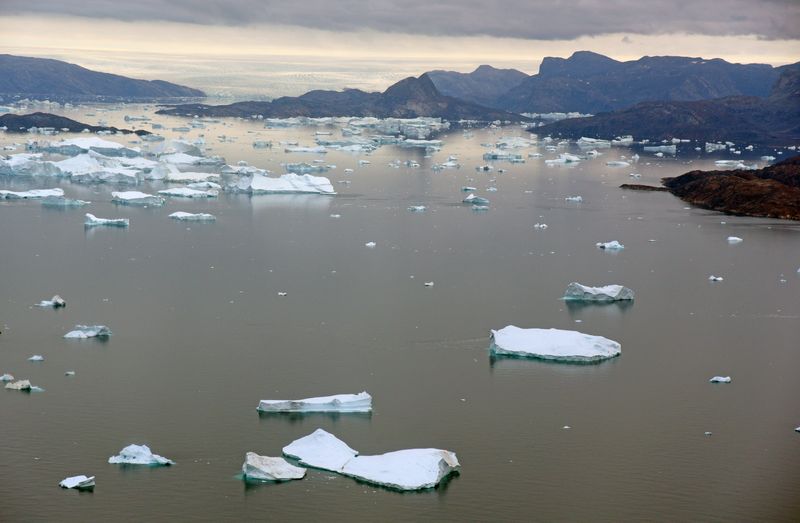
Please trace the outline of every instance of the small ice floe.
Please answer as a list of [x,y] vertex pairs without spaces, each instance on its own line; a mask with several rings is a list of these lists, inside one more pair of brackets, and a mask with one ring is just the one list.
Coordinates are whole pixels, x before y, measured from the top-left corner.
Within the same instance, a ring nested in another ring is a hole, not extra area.
[[222,188],[220,184],[214,182],[208,181],[202,181],[200,182],[195,182],[187,184],[186,187],[193,189],[214,189],[219,190]]
[[262,456],[252,452],[247,452],[242,468],[243,475],[246,480],[275,481],[284,481],[298,479],[302,479],[306,473],[306,469],[292,465],[281,457],[274,457]]
[[427,210],[426,206],[422,205],[418,205],[414,206],[410,206],[406,209],[411,212],[423,212]]
[[213,198],[218,196],[219,191],[215,189],[202,190],[185,187],[178,187],[161,190],[157,192],[162,195],[174,197],[193,198]]
[[8,373],[4,373],[6,374],[0,375],[0,382],[9,382],[14,380],[15,379],[14,376]]
[[357,456],[347,462],[342,469],[341,473],[359,480],[402,491],[422,490],[435,487],[446,477],[459,470],[460,466],[455,453],[445,450],[429,448],[427,449],[409,449],[390,452],[381,455]]
[[569,202],[580,203],[583,201],[582,196],[567,196],[569,197],[565,197],[565,201]]
[[427,287],[432,287],[434,286],[434,282],[432,281],[430,282],[424,282],[424,286]]
[[180,211],[169,214],[170,218],[182,221],[214,221],[217,219],[214,215],[206,213],[191,213]]
[[488,199],[478,196],[472,193],[471,193],[461,201],[464,203],[476,205],[487,205],[490,203]]
[[120,204],[131,205],[145,205],[160,206],[164,204],[165,200],[163,197],[149,194],[138,191],[120,191],[116,192],[112,192],[112,202]]
[[372,409],[372,398],[370,394],[365,391],[357,394],[344,394],[295,400],[261,400],[257,408],[258,411],[265,412],[370,412]]
[[65,208],[72,207],[81,207],[89,204],[92,202],[76,199],[70,199],[63,196],[49,196],[42,199],[41,202],[42,206],[53,207]]
[[472,205],[471,209],[478,212],[489,211],[490,207],[487,205]]
[[255,195],[262,194],[323,194],[332,195],[336,194],[329,179],[325,177],[316,177],[309,174],[300,175],[295,173],[284,174],[277,178],[270,177],[256,172],[253,176],[242,177],[236,185],[236,191]]
[[597,247],[604,250],[624,250],[624,245],[619,243],[619,242],[615,240],[608,242],[600,242],[596,243]]
[[599,336],[590,335],[575,331],[533,328],[525,329],[514,326],[508,326],[502,329],[491,331],[492,342],[490,348],[491,352],[497,355],[527,357],[565,362],[588,363],[599,361],[617,356],[621,353],[621,346],[618,342]]
[[630,173],[629,175],[630,177],[638,179],[641,178],[642,175],[639,173]]
[[284,297],[288,295],[288,294],[289,293],[280,291],[277,293],[279,297]]
[[466,192],[472,192],[477,190],[477,188],[470,186],[462,186],[461,189],[461,191]]
[[739,237],[732,236],[728,236],[730,237],[727,237],[727,242],[731,244],[735,244],[743,242],[743,239]]
[[370,248],[375,248],[377,244],[373,241],[371,241],[366,243],[365,242],[365,247]]
[[111,219],[103,218],[99,218],[94,215],[90,213],[86,213],[85,218],[84,225],[88,227],[97,226],[105,226],[128,227],[130,223],[129,219],[125,218],[117,218]]
[[332,218],[336,219],[341,218],[341,215],[339,214],[330,214],[330,218]]
[[315,432],[294,441],[282,449],[283,454],[299,460],[300,464],[329,471],[339,472],[349,460],[356,456],[358,452],[352,449],[333,435],[321,429],[317,429]]
[[147,445],[142,445],[132,444],[127,446],[120,451],[119,455],[113,456],[108,459],[108,463],[115,464],[146,465],[156,466],[161,465],[167,466],[176,464],[175,462],[162,456],[152,453],[150,449]]
[[618,160],[614,160],[616,161],[608,161],[606,162],[606,166],[613,167],[626,167],[631,166],[629,162]]
[[77,339],[85,339],[95,337],[108,338],[112,333],[109,328],[103,325],[95,325],[91,326],[83,325],[76,325],[74,330],[71,331],[64,335],[64,338]]
[[52,189],[41,189],[18,192],[7,190],[0,190],[0,199],[42,199],[48,197],[59,196],[63,196],[64,193],[62,189],[58,188],[54,188]]
[[59,295],[55,295],[49,300],[43,300],[39,302],[36,306],[46,308],[61,308],[66,306],[65,300]]
[[36,362],[40,362],[45,360],[44,356],[40,355],[32,355],[32,356],[28,358],[28,361]]
[[594,287],[586,286],[576,282],[572,282],[567,286],[564,296],[564,300],[587,301],[600,301],[604,302],[611,301],[634,300],[634,291],[624,286],[615,284],[598,287]]
[[488,192],[497,192],[497,187],[493,186],[489,186],[491,187],[487,187],[486,190]]
[[18,380],[18,381],[6,383],[5,388],[12,390],[17,390],[31,392],[40,391],[44,391],[40,387],[34,386],[31,384],[29,380]]
[[710,275],[708,279],[710,281],[715,282],[719,282],[724,280],[724,278],[719,276],[711,275]]
[[534,226],[534,228],[541,229],[547,229],[548,227],[549,226],[545,223],[536,223]]
[[732,381],[730,376],[714,376],[708,381],[711,383],[729,383]]
[[710,431],[705,431],[704,434],[704,436],[711,436],[713,433]]
[[75,371],[66,371],[65,374],[65,376],[69,376],[70,377],[75,376]]
[[85,489],[92,489],[95,485],[95,476],[88,477],[84,475],[75,476],[66,478],[59,483],[60,487],[68,489],[76,489],[80,490]]

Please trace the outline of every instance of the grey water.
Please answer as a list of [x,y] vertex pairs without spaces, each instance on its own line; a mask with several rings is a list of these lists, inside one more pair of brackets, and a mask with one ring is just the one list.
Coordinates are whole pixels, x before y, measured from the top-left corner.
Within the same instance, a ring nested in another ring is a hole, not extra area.
[[[636,171],[647,184],[697,168],[713,168],[713,156],[687,152],[670,159],[644,155],[632,168],[606,168],[605,162],[634,151],[616,147],[573,168],[549,167],[535,157],[522,164],[495,163],[492,173],[477,172],[486,143],[521,129],[446,133],[443,150],[426,159],[423,151],[385,146],[367,157],[331,151],[325,157],[338,196],[249,196],[226,194],[208,201],[169,200],[161,209],[120,206],[110,203],[111,186],[0,177],[0,188],[63,187],[67,196],[93,202],[83,209],[54,210],[34,201],[0,201],[0,369],[46,389],[38,394],[0,390],[0,521],[218,521],[235,519],[441,521],[796,520],[800,513],[800,418],[800,225],[792,222],[732,216],[690,207],[669,194],[619,190]],[[366,455],[422,446],[456,451],[462,472],[433,490],[403,494],[312,468],[301,482],[252,485],[237,479],[246,451],[278,457],[284,445],[321,427]],[[489,357],[489,332],[507,325],[578,330],[614,339],[623,345],[620,357],[594,366]],[[281,161],[309,161],[317,156],[283,153],[280,139],[312,144],[315,127],[265,129],[259,122],[225,120],[182,134],[191,140],[203,133],[213,153],[281,173]],[[372,415],[258,415],[258,401],[363,391],[374,395]],[[569,306],[559,298],[572,280],[591,285],[624,284],[637,292],[633,305]],[[129,443],[144,443],[178,464],[167,468],[118,467],[106,461]],[[107,324],[114,333],[107,341],[62,339],[77,323]],[[83,228],[83,212],[131,219],[130,228]],[[96,475],[97,487],[87,494],[58,488],[59,480],[75,474]],[[475,212],[461,202],[464,184],[492,201],[488,212]],[[166,217],[176,210],[213,213],[216,223],[183,223]],[[121,127],[123,114],[151,114],[153,107],[124,107],[97,115]],[[66,309],[50,310],[31,306],[58,293],[68,301]],[[457,154],[462,168],[433,171],[430,165]],[[595,242],[619,240],[626,248],[617,254],[596,249]],[[419,161],[421,168],[388,167],[394,159]],[[254,139],[274,139],[273,150],[252,149]],[[186,120],[153,116],[168,129]],[[731,375],[731,384],[709,384],[713,375]],[[0,135],[2,145],[29,137]],[[163,186],[146,183],[136,189],[152,192]],[[406,207],[427,205],[424,213],[408,213]],[[26,361],[33,353],[46,356],[42,363]],[[732,246],[725,239],[733,234],[745,240]],[[86,121],[79,109],[64,114]],[[581,194],[583,204],[564,201]]]

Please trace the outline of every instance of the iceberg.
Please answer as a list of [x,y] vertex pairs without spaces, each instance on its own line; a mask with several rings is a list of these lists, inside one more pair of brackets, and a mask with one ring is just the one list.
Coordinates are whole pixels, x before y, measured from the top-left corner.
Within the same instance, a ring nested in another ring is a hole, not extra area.
[[245,479],[250,480],[275,481],[283,481],[297,479],[302,479],[306,473],[306,469],[294,466],[281,457],[274,457],[262,456],[252,452],[247,452],[242,470]]
[[478,205],[487,205],[490,203],[488,199],[478,196],[472,193],[471,193],[461,201],[464,203]]
[[597,247],[604,250],[623,250],[625,246],[621,244],[615,240],[610,242],[600,242],[596,243]]
[[7,190],[0,190],[0,198],[9,199],[39,199],[56,196],[63,196],[64,194],[63,190],[59,188],[54,188],[52,189],[38,189],[20,192]]
[[708,279],[709,281],[716,282],[723,281],[724,279],[725,278],[714,275],[710,275]]
[[629,162],[618,160],[614,160],[616,161],[608,161],[606,162],[606,166],[613,167],[626,167],[631,166]]
[[40,301],[37,305],[38,307],[49,308],[58,308],[65,307],[66,303],[64,299],[59,295],[55,295],[49,300],[44,300]]
[[165,203],[165,199],[161,196],[153,195],[137,191],[124,191],[120,192],[112,192],[112,201],[116,203],[130,205],[149,205],[160,206]]
[[4,373],[6,374],[0,375],[0,382],[9,382],[14,380],[15,379],[14,376],[8,373]]
[[711,383],[730,383],[732,380],[730,376],[714,376],[708,381]]
[[728,243],[734,244],[739,243],[740,243],[744,240],[741,238],[733,236],[729,236],[727,239]]
[[277,178],[268,177],[262,174],[257,173],[250,177],[243,177],[237,185],[237,189],[242,192],[246,192],[254,195],[259,194],[321,194],[332,195],[336,194],[329,179],[325,177],[316,177],[309,174],[300,175],[293,173],[285,174]]
[[34,355],[30,357],[29,356],[28,361],[37,362],[43,361],[46,359],[41,355]]
[[219,193],[214,189],[202,190],[185,187],[180,187],[176,188],[172,188],[158,191],[159,194],[175,197],[196,198],[208,198],[217,197]]
[[578,203],[582,203],[583,201],[582,196],[567,196],[569,197],[565,197],[565,201],[569,202]]
[[180,166],[194,166],[198,165],[217,166],[224,164],[224,159],[217,157],[207,157],[197,156],[181,152],[176,152],[176,153],[161,155],[158,159],[162,162],[173,165]]
[[365,391],[357,394],[344,394],[320,397],[315,397],[298,400],[261,400],[257,408],[260,412],[370,412],[372,409],[372,398],[370,394]]
[[215,189],[219,190],[222,188],[220,184],[214,182],[206,181],[200,182],[195,182],[187,184],[186,187],[193,189]]
[[175,462],[157,454],[153,454],[147,445],[140,445],[132,444],[127,446],[120,451],[119,455],[113,456],[108,459],[108,463],[115,464],[148,465],[162,465],[167,466],[176,464]]
[[64,174],[55,162],[42,161],[42,154],[20,153],[11,155],[5,159],[0,158],[0,175],[15,176],[63,176]]
[[333,435],[322,429],[317,429],[313,433],[296,440],[284,447],[282,451],[285,455],[299,460],[300,464],[329,471],[339,472],[349,460],[356,456],[358,452],[352,449]]
[[5,389],[25,391],[32,391],[34,387],[31,384],[29,380],[18,380],[20,381],[6,383]]
[[605,302],[609,301],[634,300],[634,291],[624,286],[615,284],[598,287],[585,286],[576,282],[571,282],[565,291],[564,300],[589,301],[598,301]]
[[373,241],[371,241],[366,243],[365,242],[365,247],[370,248],[375,248],[377,244]]
[[214,215],[206,213],[191,213],[180,211],[169,214],[169,217],[173,219],[184,221],[214,221],[217,219]]
[[95,476],[88,477],[84,475],[75,476],[66,478],[59,483],[59,487],[70,489],[92,489],[95,485]]
[[75,199],[69,199],[63,196],[47,196],[40,201],[43,206],[64,208],[71,207],[81,207],[89,204],[92,202]]
[[128,227],[130,223],[128,218],[117,218],[111,219],[103,218],[99,218],[94,215],[90,213],[86,213],[85,218],[84,225],[88,227],[95,226],[105,226]]
[[74,330],[71,331],[64,335],[64,338],[73,339],[85,339],[93,337],[97,337],[106,338],[112,335],[112,333],[108,327],[101,325],[95,325],[91,326],[83,325],[76,325]]
[[590,335],[575,331],[533,328],[525,329],[514,326],[508,326],[502,329],[491,331],[492,342],[490,348],[491,352],[497,355],[527,357],[564,362],[585,363],[595,362],[618,356],[621,352],[621,346],[618,342],[599,336]]
[[284,152],[287,153],[310,153],[323,154],[327,153],[327,149],[323,146],[310,147],[304,146],[293,146],[291,147],[285,147]]
[[95,137],[83,137],[64,140],[39,147],[40,150],[57,153],[69,156],[74,156],[91,151],[99,153],[106,156],[139,156],[141,152],[137,149],[129,148],[119,143]]
[[426,206],[422,205],[418,205],[414,206],[410,206],[406,209],[411,212],[423,212],[426,210]]
[[580,162],[581,158],[575,155],[567,153],[561,153],[557,159],[544,160],[546,165],[551,165],[574,164]]
[[666,153],[667,154],[675,155],[677,151],[677,145],[662,145],[660,146],[644,146],[643,149],[646,152]]
[[215,173],[193,172],[182,172],[176,169],[172,170],[168,170],[165,175],[164,180],[168,182],[185,183],[217,182],[220,178],[220,174]]
[[373,456],[357,456],[347,462],[341,470],[342,474],[364,481],[386,487],[405,491],[432,488],[439,484],[442,479],[459,470],[460,466],[455,453],[445,450],[429,448],[431,449],[406,449]]

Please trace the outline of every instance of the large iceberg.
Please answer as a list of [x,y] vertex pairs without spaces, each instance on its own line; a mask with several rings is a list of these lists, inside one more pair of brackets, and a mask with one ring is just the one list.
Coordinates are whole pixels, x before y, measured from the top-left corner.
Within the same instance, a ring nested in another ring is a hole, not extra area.
[[212,189],[204,190],[194,189],[186,187],[180,187],[176,188],[172,188],[158,191],[159,194],[175,197],[196,198],[208,198],[217,197],[219,193],[218,190]]
[[84,475],[75,476],[66,478],[59,483],[59,487],[70,489],[92,489],[95,485],[95,476],[88,477]]
[[576,282],[571,282],[565,291],[564,300],[589,301],[609,301],[634,300],[634,292],[629,288],[615,284],[598,287],[594,287],[586,286]]
[[63,176],[64,173],[59,168],[56,163],[47,161],[42,161],[42,154],[21,153],[11,155],[6,158],[0,158],[0,175],[15,176]]
[[139,149],[129,148],[116,142],[102,139],[98,137],[80,137],[47,144],[36,147],[40,150],[57,153],[69,156],[73,156],[91,151],[99,153],[106,156],[137,156],[141,153]]
[[309,174],[300,175],[293,173],[285,174],[277,178],[269,177],[259,173],[256,173],[251,176],[243,177],[237,185],[237,189],[242,192],[246,192],[252,194],[278,194],[282,193],[293,194],[299,193],[326,194],[332,195],[336,194],[329,179],[325,177],[316,177]]
[[117,218],[111,219],[103,218],[99,218],[94,215],[90,213],[86,213],[85,218],[84,225],[88,227],[97,226],[105,226],[128,227],[130,223],[128,218]]
[[435,487],[444,478],[457,471],[460,466],[455,453],[445,450],[431,449],[413,449],[401,450],[373,456],[358,456],[347,462],[341,470],[342,474],[364,481],[399,490],[417,490]]
[[595,336],[573,331],[554,329],[543,329],[535,328],[525,329],[514,326],[508,326],[502,329],[491,331],[492,342],[490,348],[495,355],[501,355],[527,357],[566,362],[594,362],[618,356],[621,352],[621,347],[619,343],[600,336]]
[[108,459],[108,463],[115,464],[148,465],[163,465],[167,466],[176,464],[175,462],[162,456],[152,453],[150,449],[147,445],[142,445],[132,444],[127,446],[120,451],[119,455],[113,456]]
[[306,473],[306,469],[292,465],[281,457],[274,457],[262,456],[252,452],[247,452],[245,460],[242,467],[242,471],[245,479],[251,480],[274,481],[283,481],[297,479],[302,479]]
[[349,460],[356,456],[358,452],[352,449],[333,435],[322,429],[318,429],[312,433],[294,441],[282,449],[283,453],[288,456],[299,460],[300,464],[330,471],[339,472]]
[[260,400],[257,410],[264,412],[370,412],[372,409],[372,398],[370,394],[365,391],[357,394],[344,394],[321,397],[315,397],[298,400]]
[[120,192],[112,192],[112,201],[116,203],[131,205],[149,205],[160,206],[165,203],[165,199],[161,196],[153,195],[137,191],[124,191]]
[[109,328],[103,325],[95,325],[91,326],[83,325],[75,325],[75,329],[64,335],[64,338],[73,339],[87,339],[93,337],[97,337],[106,338],[112,335],[112,333]]
[[0,190],[0,198],[11,199],[40,199],[57,196],[63,196],[64,194],[63,190],[59,188],[54,188],[52,189],[37,189],[26,191],[20,191]]
[[191,213],[180,211],[169,214],[170,218],[182,221],[214,221],[217,219],[214,215],[206,213]]

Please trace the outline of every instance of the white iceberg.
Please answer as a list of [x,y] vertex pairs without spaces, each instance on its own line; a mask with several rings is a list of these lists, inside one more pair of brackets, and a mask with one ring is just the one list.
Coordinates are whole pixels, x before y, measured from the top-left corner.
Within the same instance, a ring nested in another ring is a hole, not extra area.
[[10,390],[31,391],[33,390],[33,386],[31,384],[29,380],[18,380],[20,381],[6,383],[5,388]]
[[322,194],[332,195],[336,194],[329,179],[325,177],[316,177],[309,174],[300,175],[293,173],[285,174],[277,178],[273,178],[256,172],[253,176],[243,177],[237,185],[237,189],[242,192],[253,194]]
[[729,236],[727,239],[727,242],[732,244],[739,243],[743,242],[743,239],[738,237],[733,236]]
[[327,153],[327,149],[323,146],[317,146],[313,147],[305,146],[293,146],[289,147],[285,147],[284,152],[289,153],[308,153],[323,154]]
[[365,247],[370,248],[375,248],[377,244],[373,241],[371,241],[366,243],[365,242]]
[[710,281],[715,282],[719,282],[724,280],[724,278],[719,276],[714,275],[710,275],[708,279]]
[[162,456],[152,453],[150,449],[147,445],[142,445],[132,444],[127,446],[120,451],[119,455],[113,456],[108,459],[108,463],[115,464],[150,465],[163,465],[167,466],[176,464],[175,462]]
[[66,478],[59,483],[59,487],[70,489],[87,489],[91,488],[95,486],[95,476],[88,477],[84,475],[75,476]]
[[214,189],[202,190],[185,187],[180,187],[176,188],[172,188],[158,191],[159,194],[175,197],[196,198],[208,198],[217,197],[219,193]]
[[432,488],[439,484],[441,480],[459,469],[460,465],[455,453],[446,450],[436,449],[406,449],[373,456],[357,456],[347,462],[341,470],[342,474],[367,482],[399,490],[416,490]]
[[0,382],[9,382],[14,380],[15,379],[14,376],[8,373],[4,373],[6,374],[0,375]]
[[87,339],[93,337],[108,337],[112,335],[112,333],[109,328],[103,325],[95,325],[91,326],[83,325],[76,325],[74,330],[71,331],[64,335],[64,338],[73,339]]
[[43,206],[64,208],[71,207],[81,207],[89,204],[92,202],[76,199],[70,199],[63,196],[49,196],[42,198],[41,203]]
[[4,159],[0,156],[0,175],[13,176],[63,176],[64,174],[55,162],[43,161],[42,154],[21,153],[12,155]]
[[214,182],[208,181],[202,181],[200,182],[195,182],[187,184],[186,187],[194,189],[215,189],[219,190],[223,187],[219,184]]
[[214,215],[206,213],[191,213],[180,211],[169,214],[170,218],[182,221],[214,221],[217,219]]
[[730,376],[714,376],[708,381],[711,383],[730,383],[732,380]]
[[39,148],[42,150],[53,152],[69,156],[73,156],[91,151],[107,156],[136,156],[140,155],[140,150],[133,148],[129,148],[119,143],[95,137],[83,137],[79,138],[70,139],[48,144]]
[[626,167],[630,166],[630,163],[625,161],[619,160],[616,160],[612,161],[608,161],[606,162],[606,166],[613,167]]
[[426,206],[422,205],[417,205],[413,206],[410,206],[406,209],[410,212],[423,212],[427,209]]
[[359,453],[352,449],[333,435],[322,429],[317,429],[313,433],[296,440],[286,446],[282,450],[285,455],[298,459],[302,465],[337,472],[341,471],[345,464]]
[[564,295],[564,300],[587,301],[600,301],[604,302],[609,301],[634,300],[634,291],[621,285],[615,284],[597,287],[586,286],[576,282],[573,282],[568,285]]
[[65,307],[66,303],[64,299],[59,295],[55,295],[49,300],[44,300],[40,301],[37,305],[38,307],[49,308],[58,308]]
[[344,394],[295,400],[260,400],[257,410],[264,412],[370,412],[372,409],[372,398],[370,394],[365,391],[357,394]]
[[207,157],[197,156],[181,152],[162,155],[157,159],[162,162],[169,164],[183,166],[195,166],[199,165],[214,166],[218,166],[224,164],[224,159],[217,157]]
[[59,188],[54,188],[52,189],[37,189],[26,191],[20,191],[0,190],[0,198],[9,199],[41,199],[54,196],[63,196],[64,194],[63,190]]
[[596,243],[597,247],[604,250],[623,250],[625,246],[615,240],[610,242],[600,242]]
[[274,457],[262,456],[252,452],[247,452],[245,461],[242,467],[242,471],[245,478],[251,480],[274,481],[283,481],[297,479],[302,479],[306,473],[306,469],[292,465],[281,457]]
[[164,204],[165,200],[163,197],[149,194],[138,191],[123,191],[119,192],[112,192],[112,201],[116,203],[131,205],[149,205],[160,206]]
[[464,203],[476,205],[487,205],[490,203],[488,199],[478,196],[472,193],[471,193],[461,201]]
[[621,352],[621,345],[615,341],[599,336],[590,335],[574,331],[555,329],[545,329],[535,328],[525,329],[514,326],[508,326],[502,329],[491,331],[492,342],[490,349],[494,354],[501,355],[527,357],[566,362],[594,362],[618,356]]
[[582,196],[567,196],[569,197],[565,197],[565,201],[569,202],[580,203],[583,201]]
[[99,218],[94,215],[90,213],[86,213],[85,216],[84,226],[107,226],[128,227],[130,223],[128,218],[117,218],[111,219],[103,218]]
[[29,356],[28,361],[38,362],[43,361],[46,359],[41,355],[34,355],[30,357]]

